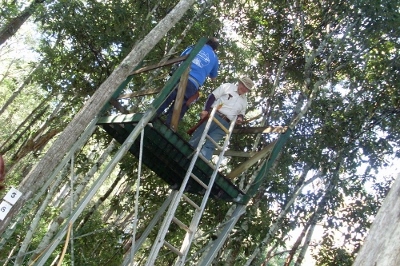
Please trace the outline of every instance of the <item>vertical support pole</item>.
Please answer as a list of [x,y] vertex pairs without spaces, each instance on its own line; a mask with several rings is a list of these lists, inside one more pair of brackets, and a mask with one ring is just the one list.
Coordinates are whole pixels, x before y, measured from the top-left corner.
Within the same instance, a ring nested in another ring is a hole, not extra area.
[[[75,165],[74,167],[75,161],[75,153],[73,153],[71,157],[71,172],[70,189],[71,193],[70,194],[70,202],[71,210],[70,215],[74,214],[73,213],[74,201],[74,189],[75,171],[74,172]],[[69,225],[71,226],[70,237],[70,248],[71,262],[71,266],[74,266],[74,247],[73,236],[74,238],[73,231],[73,222]]]
[[79,216],[83,211],[105,180],[110,174],[113,170],[117,164],[128,151],[144,127],[139,125],[147,125],[147,124],[155,113],[155,108],[149,108],[143,115],[137,126],[136,126],[126,139],[112,159],[105,168],[98,178],[93,184],[76,208],[73,213],[61,228],[51,244],[48,247],[48,248],[42,255],[35,263],[34,266],[44,265],[47,260],[65,235],[67,231],[67,226],[70,222],[74,222]]
[[198,266],[206,266],[210,265],[220,249],[225,242],[229,234],[243,213],[245,213],[246,205],[237,205],[237,206],[232,215],[230,219],[225,225],[219,235],[217,239],[210,244],[209,247],[204,254]]
[[[173,190],[168,197],[164,202],[155,215],[146,228],[142,233],[141,236],[138,241],[136,241],[133,252],[133,257],[134,257],[136,253],[150,234],[152,230],[161,219],[163,215],[166,211],[172,200],[177,192]],[[123,264],[123,266],[127,266],[131,264],[130,255],[126,255]]]
[[133,230],[132,235],[132,244],[130,254],[130,259],[131,265],[134,265],[133,255],[134,255],[135,242],[136,236],[137,226],[137,222],[139,214],[139,204],[140,184],[141,172],[143,157],[144,134],[144,125],[141,134],[140,142],[139,159],[138,171],[138,175],[136,183],[135,203],[134,210],[134,215],[132,225]]

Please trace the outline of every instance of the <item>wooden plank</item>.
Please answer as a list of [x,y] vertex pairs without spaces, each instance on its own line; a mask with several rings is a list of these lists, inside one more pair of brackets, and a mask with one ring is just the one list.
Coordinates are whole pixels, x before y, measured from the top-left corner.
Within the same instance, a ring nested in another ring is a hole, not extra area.
[[119,111],[124,114],[126,114],[129,112],[116,100],[117,99],[111,98],[109,102]]
[[262,150],[258,152],[252,157],[238,166],[238,167],[231,171],[227,176],[227,177],[231,179],[236,177],[259,161],[261,159],[269,155],[271,152],[277,141],[273,141],[265,147]]
[[180,62],[184,60],[189,56],[187,55],[182,56],[177,58],[170,59],[164,62],[162,62],[144,67],[141,68],[132,72],[130,75],[133,75],[149,71],[155,69],[165,66],[174,64]]
[[[254,156],[255,152],[249,152],[237,151],[227,150],[226,152],[225,150],[224,156],[229,157],[242,157],[249,158],[253,156]],[[221,152],[215,151],[214,151],[213,155],[219,155],[220,153]]]
[[176,131],[178,127],[180,115],[184,98],[185,93],[188,80],[188,77],[190,69],[189,66],[184,72],[181,78],[178,88],[177,94],[174,105],[173,110],[173,112],[170,126],[173,131]]
[[238,134],[249,134],[268,133],[281,133],[279,134],[286,132],[286,131],[288,127],[286,126],[264,126],[262,127],[248,127],[234,128],[233,133]]

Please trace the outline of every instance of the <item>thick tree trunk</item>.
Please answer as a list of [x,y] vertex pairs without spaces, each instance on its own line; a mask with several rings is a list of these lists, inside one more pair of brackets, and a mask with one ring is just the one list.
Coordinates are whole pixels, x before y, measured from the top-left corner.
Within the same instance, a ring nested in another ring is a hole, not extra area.
[[400,174],[398,174],[396,179],[386,198],[376,216],[369,233],[353,265],[354,266],[395,265],[400,265],[400,218],[399,214],[400,206]]
[[0,225],[0,234],[2,234],[9,224],[11,220],[20,210],[25,202],[30,199],[43,184],[47,177],[55,168],[80,135],[110,99],[117,88],[130,74],[133,70],[162,38],[180,19],[193,4],[196,0],[181,0],[170,13],[156,25],[146,37],[136,45],[128,55],[86,103],[83,107],[61,134],[41,160],[36,166],[25,178],[20,185],[19,189],[22,193],[20,200],[14,205],[7,217]]

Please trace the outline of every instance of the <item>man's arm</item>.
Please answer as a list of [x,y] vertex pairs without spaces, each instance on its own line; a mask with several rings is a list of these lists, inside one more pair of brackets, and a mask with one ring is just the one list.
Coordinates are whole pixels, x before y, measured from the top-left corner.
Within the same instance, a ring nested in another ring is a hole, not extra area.
[[212,107],[212,105],[216,99],[214,95],[214,94],[211,93],[208,97],[205,104],[204,109],[200,114],[200,120],[197,124],[187,131],[187,134],[192,135],[195,130],[204,122],[208,119],[209,113]]
[[245,114],[246,113],[247,105],[247,101],[246,99],[246,104],[239,113],[237,117],[236,124],[241,125],[243,123]]
[[213,93],[211,93],[208,97],[205,104],[204,109],[200,114],[201,119],[202,118],[206,117],[209,113],[212,107],[212,106],[216,99]]
[[212,67],[211,71],[208,76],[213,80],[215,80],[215,79],[218,75],[219,65],[219,61],[217,56],[215,59],[215,62],[213,68]]

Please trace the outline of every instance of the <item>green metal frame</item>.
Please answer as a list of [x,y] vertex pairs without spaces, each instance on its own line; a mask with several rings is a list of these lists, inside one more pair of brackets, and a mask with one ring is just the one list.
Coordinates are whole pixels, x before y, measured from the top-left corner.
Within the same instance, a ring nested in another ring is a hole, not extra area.
[[[193,147],[185,140],[165,125],[159,119],[151,120],[151,124],[145,127],[144,142],[143,163],[156,173],[170,185],[181,183],[188,167],[190,163],[191,157],[195,151]],[[98,124],[103,126],[105,130],[119,142],[123,143],[129,134],[142,118],[142,114],[131,114],[129,115],[120,115],[112,117],[104,117],[99,119]],[[214,189],[212,194],[214,198],[221,199],[227,201],[232,201],[240,203],[244,193],[228,179],[222,173],[218,173],[215,182]],[[213,171],[209,164],[201,160],[198,160],[192,172],[204,182],[208,183],[208,179],[212,175]],[[202,194],[203,188],[196,182],[191,182],[189,192],[197,194]],[[137,140],[132,145],[130,151],[133,155],[138,156],[139,148],[139,141]]]

